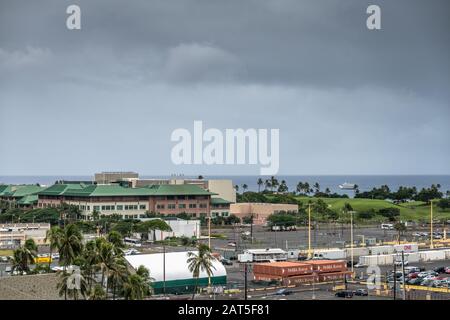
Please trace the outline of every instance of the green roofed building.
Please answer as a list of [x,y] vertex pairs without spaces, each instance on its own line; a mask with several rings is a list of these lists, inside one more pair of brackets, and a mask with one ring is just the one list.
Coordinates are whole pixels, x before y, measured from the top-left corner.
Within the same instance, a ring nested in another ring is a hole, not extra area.
[[219,198],[213,197],[215,198],[211,198],[211,217],[228,217],[230,214],[230,205],[232,202],[226,200],[221,198]]
[[18,206],[23,207],[31,207],[36,204],[38,198],[37,193],[41,191],[46,188],[37,185],[0,185],[0,199],[9,202],[14,207]]
[[211,208],[211,196],[217,195],[195,185],[151,185],[139,188],[125,187],[117,184],[105,185],[61,184],[56,184],[37,193],[38,197],[37,207],[41,208],[50,207],[57,207],[63,203],[78,206],[82,215],[86,219],[91,219],[94,211],[102,215],[119,215],[125,218],[145,218],[147,212],[157,213],[170,216],[185,213],[194,217],[210,216]]

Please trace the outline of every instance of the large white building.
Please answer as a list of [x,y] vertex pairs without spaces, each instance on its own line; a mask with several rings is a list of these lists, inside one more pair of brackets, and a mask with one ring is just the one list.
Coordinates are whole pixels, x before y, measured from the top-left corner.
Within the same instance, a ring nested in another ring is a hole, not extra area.
[[[150,231],[148,235],[148,239],[156,241],[160,241],[165,239],[169,237],[187,237],[189,238],[194,237],[199,238],[201,234],[200,231],[200,220],[185,220],[177,218],[165,218],[164,221],[171,227],[172,231],[164,231],[156,230]],[[147,221],[157,219],[161,218],[144,218],[140,221]]]

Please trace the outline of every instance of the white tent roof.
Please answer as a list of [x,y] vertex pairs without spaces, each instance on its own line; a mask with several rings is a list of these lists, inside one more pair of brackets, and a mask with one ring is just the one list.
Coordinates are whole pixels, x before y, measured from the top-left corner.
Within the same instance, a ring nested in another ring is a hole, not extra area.
[[[188,279],[193,278],[193,274],[189,271],[187,262],[188,256],[188,252],[170,252],[172,253],[165,253],[166,281]],[[154,280],[156,282],[163,281],[163,253],[157,253],[155,254],[133,255],[124,256],[128,262],[134,269],[138,269],[142,265],[150,271],[150,275]],[[221,262],[214,259],[212,263],[214,268],[212,271],[214,277],[222,276],[226,276],[226,272],[225,268]],[[206,278],[207,276],[206,272],[202,271],[200,273],[200,278]],[[199,251],[192,251],[197,254]]]

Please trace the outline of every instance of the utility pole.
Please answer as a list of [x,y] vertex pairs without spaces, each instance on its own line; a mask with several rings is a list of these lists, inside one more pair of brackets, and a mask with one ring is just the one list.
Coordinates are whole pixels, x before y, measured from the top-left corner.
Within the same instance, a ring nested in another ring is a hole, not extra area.
[[251,238],[251,242],[253,245],[253,214],[252,212],[251,219],[250,232],[251,234],[250,233]]
[[248,274],[247,269],[247,262],[244,262],[244,280],[245,278],[244,285],[244,300],[247,300],[247,278],[248,280],[247,272]]
[[[208,225],[208,246],[210,250],[210,252],[212,251],[211,246],[211,211],[209,212]],[[211,278],[212,277],[208,276],[208,289],[212,288],[211,287]]]
[[353,276],[354,268],[354,247],[353,230],[353,215],[354,211],[350,211],[350,226],[351,248],[351,270]]
[[397,286],[396,287],[397,282],[396,284],[397,280],[396,282],[397,277],[396,268],[396,264],[394,260],[394,285],[393,289],[394,289],[393,295],[393,299],[396,300],[396,294]]
[[433,234],[433,200],[430,200],[430,222],[431,226],[430,237],[430,249],[434,249]]
[[311,244],[311,205],[309,202],[308,207],[308,258],[310,259],[312,257]]
[[165,254],[166,250],[165,248],[165,244],[163,244],[163,292],[165,297],[166,295],[166,276],[165,259]]
[[404,252],[403,250],[401,254],[402,260],[402,280],[403,284],[402,282],[403,288],[403,300],[406,300],[406,289],[405,276],[404,259]]

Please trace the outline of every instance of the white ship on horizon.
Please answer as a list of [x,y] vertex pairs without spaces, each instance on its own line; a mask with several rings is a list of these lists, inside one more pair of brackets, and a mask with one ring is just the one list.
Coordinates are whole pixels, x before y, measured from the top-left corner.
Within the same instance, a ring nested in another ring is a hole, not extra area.
[[357,184],[348,183],[346,182],[340,185],[339,186],[340,189],[347,190],[355,190],[357,186],[355,185]]

